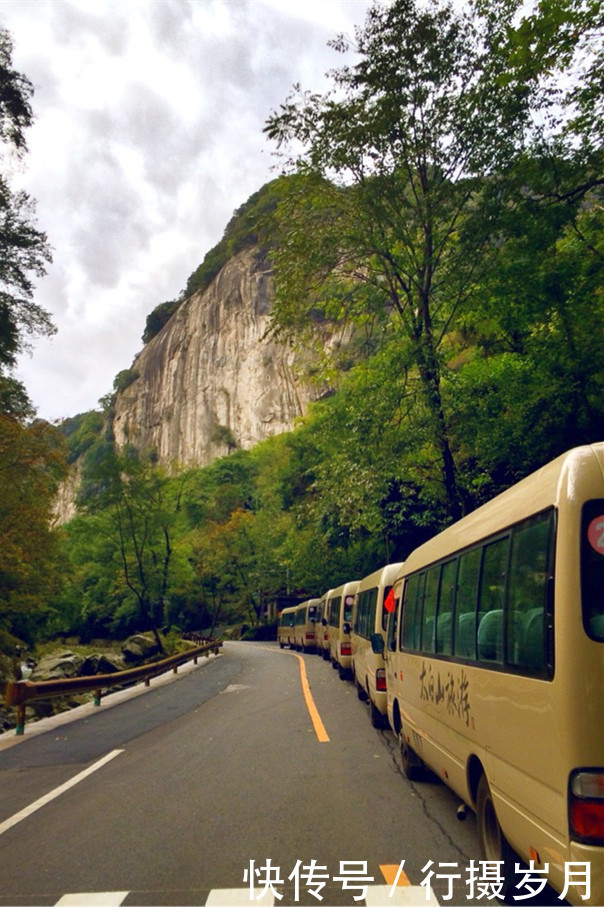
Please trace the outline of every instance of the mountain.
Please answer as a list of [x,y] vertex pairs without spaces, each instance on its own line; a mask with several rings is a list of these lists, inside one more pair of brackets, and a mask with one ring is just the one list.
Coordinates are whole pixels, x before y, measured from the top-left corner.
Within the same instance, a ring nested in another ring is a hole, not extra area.
[[112,429],[118,447],[127,442],[142,450],[154,450],[159,462],[173,470],[190,466],[202,466],[236,448],[248,449],[269,436],[289,430],[310,401],[322,393],[304,377],[306,363],[299,352],[266,337],[273,289],[271,267],[259,246],[241,250],[228,260],[206,289],[195,292],[181,304],[167,322],[136,357],[116,396]]

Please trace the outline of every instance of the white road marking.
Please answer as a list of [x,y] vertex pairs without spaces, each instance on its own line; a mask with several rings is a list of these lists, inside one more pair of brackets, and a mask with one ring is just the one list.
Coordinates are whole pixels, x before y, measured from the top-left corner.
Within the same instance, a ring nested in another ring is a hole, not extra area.
[[123,902],[129,893],[129,891],[117,891],[114,892],[73,893],[63,895],[56,903],[55,907],[119,907]]
[[118,755],[123,752],[120,748],[109,753],[101,759],[66,782],[48,793],[20,811],[0,824],[0,835],[31,815],[44,806],[98,770]]
[[436,905],[440,903],[430,887],[427,892],[425,887],[406,885],[393,888],[389,885],[368,886],[365,902],[366,907],[385,907],[385,905],[406,905],[406,907],[419,907],[426,904]]
[[262,897],[250,897],[250,892],[249,888],[242,888],[240,889],[215,889],[211,890],[205,903],[206,907],[237,907],[237,905],[251,904],[255,903],[263,905],[263,907],[271,907],[279,902],[268,888]]
[[[420,886],[397,886],[391,897],[392,885],[368,885],[366,898],[358,903],[367,907],[385,907],[390,904],[394,907],[422,907],[426,904],[438,906],[439,902],[431,888]],[[240,907],[256,903],[265,907],[273,907],[281,903],[275,896],[271,890],[267,889],[262,897],[250,896],[250,888],[214,889],[210,891],[204,907]],[[53,907],[120,907],[130,892],[126,891],[115,892],[71,893],[63,895]]]

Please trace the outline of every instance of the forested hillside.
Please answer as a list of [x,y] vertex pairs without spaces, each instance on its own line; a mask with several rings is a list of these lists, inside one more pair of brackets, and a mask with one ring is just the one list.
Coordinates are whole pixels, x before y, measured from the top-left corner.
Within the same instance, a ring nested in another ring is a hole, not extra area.
[[351,328],[352,343],[318,359],[316,376],[331,392],[313,406],[295,430],[178,476],[167,476],[151,450],[115,449],[111,433],[111,394],[104,413],[82,415],[64,427],[73,457],[84,455],[78,517],[49,534],[62,559],[46,568],[54,579],[36,605],[16,586],[4,619],[5,648],[17,638],[32,644],[42,633],[75,632],[87,638],[169,627],[204,629],[231,622],[257,623],[274,595],[298,592],[314,595],[406,556],[417,544],[568,448],[602,439],[604,424],[604,349],[602,281],[602,11],[589,0],[544,0],[524,19],[515,16],[516,3],[467,3],[462,13],[442,2],[430,5],[399,0],[374,7],[356,33],[357,63],[332,73],[333,92],[311,96],[298,87],[266,121],[267,138],[283,153],[284,176],[269,184],[236,213],[222,241],[191,276],[181,299],[157,308],[148,321],[145,340],[151,339],[188,294],[210,282],[229,255],[248,244],[262,245],[272,261],[276,290],[271,316],[272,335],[308,350],[324,329]]

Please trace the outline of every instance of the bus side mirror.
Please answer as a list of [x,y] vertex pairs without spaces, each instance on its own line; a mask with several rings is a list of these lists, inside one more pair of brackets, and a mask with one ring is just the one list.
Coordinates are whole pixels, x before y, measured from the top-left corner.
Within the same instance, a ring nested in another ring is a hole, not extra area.
[[379,655],[383,655],[384,651],[384,639],[380,633],[375,633],[371,635],[370,639],[373,653]]

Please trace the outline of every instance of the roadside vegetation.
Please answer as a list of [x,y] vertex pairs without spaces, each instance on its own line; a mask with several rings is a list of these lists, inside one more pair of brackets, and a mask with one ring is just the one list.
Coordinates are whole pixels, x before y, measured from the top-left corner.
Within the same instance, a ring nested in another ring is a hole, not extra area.
[[[206,468],[167,474],[152,451],[115,450],[111,433],[112,395],[103,400],[103,411],[73,417],[57,431],[6,405],[0,414],[0,482],[12,492],[0,502],[0,652],[61,634],[118,640],[143,629],[165,647],[165,632],[261,623],[266,605],[277,596],[296,593],[312,596],[405,556],[426,538],[570,447],[602,439],[604,419],[604,302],[602,296],[602,11],[589,0],[543,0],[521,20],[515,2],[469,2],[462,13],[442,2],[427,5],[399,0],[373,8],[356,35],[357,63],[333,72],[333,93],[317,97],[297,88],[267,120],[266,133],[282,152],[284,172],[235,213],[222,241],[191,277],[182,298],[206,286],[230,255],[249,244],[272,257],[277,285],[271,330],[289,343],[309,346],[321,331],[349,326],[349,341],[322,360],[317,378],[331,390],[292,431],[247,451],[235,450]],[[50,508],[66,459],[83,466],[77,516],[64,526],[51,526]],[[170,302],[149,319],[146,340],[150,340],[177,308]]]

